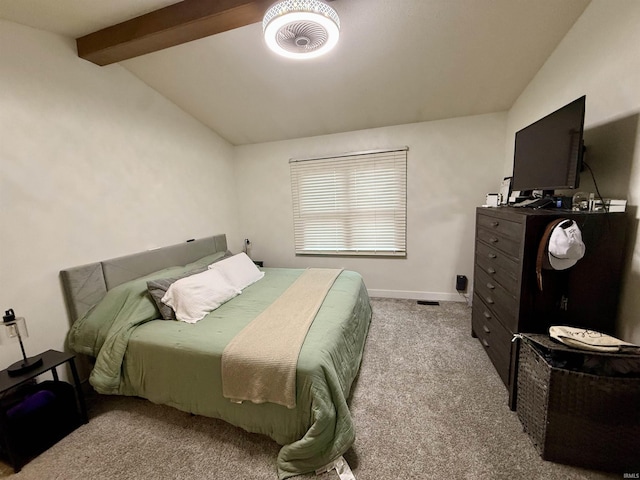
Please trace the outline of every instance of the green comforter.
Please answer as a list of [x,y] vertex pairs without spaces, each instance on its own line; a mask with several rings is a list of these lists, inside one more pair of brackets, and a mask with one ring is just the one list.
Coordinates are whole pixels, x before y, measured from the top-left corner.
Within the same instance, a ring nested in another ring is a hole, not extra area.
[[221,372],[221,355],[226,345],[234,336],[282,293],[304,271],[297,269],[265,269],[265,277],[195,324],[158,320],[159,314],[146,289],[147,279],[176,276],[185,269],[171,268],[111,289],[101,303],[73,325],[69,335],[69,345],[77,352],[96,357],[96,362],[89,381],[99,393],[138,396],[196,414],[223,419],[248,431],[268,435],[282,446],[277,461],[279,478],[284,478],[313,471],[342,455],[355,441],[355,431],[346,400],[359,367],[371,317],[369,299],[360,274],[343,271],[327,296],[307,335],[298,360],[296,383],[297,405],[293,410],[274,404],[233,403],[222,397]]

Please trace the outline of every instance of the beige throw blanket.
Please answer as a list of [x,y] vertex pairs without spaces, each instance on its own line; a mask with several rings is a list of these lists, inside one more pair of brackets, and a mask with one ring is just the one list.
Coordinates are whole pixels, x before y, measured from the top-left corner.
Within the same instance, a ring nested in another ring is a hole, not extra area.
[[224,351],[222,357],[222,374],[223,396],[237,402],[246,401],[257,403],[271,402],[291,408],[296,406],[296,367],[299,354],[308,331],[329,290],[342,270],[311,268],[305,271],[280,297],[233,338]]

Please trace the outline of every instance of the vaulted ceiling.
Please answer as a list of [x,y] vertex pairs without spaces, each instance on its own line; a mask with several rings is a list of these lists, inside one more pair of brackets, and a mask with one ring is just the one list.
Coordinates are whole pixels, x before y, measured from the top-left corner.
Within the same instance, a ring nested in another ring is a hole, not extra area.
[[[126,68],[144,82],[235,145],[258,143],[508,110],[590,2],[586,0],[334,0],[330,5],[340,14],[341,34],[339,45],[327,55],[314,60],[296,61],[279,57],[268,50],[263,41],[261,23],[255,23],[98,68]],[[0,0],[0,18],[67,36],[74,39],[176,3],[172,0]]]

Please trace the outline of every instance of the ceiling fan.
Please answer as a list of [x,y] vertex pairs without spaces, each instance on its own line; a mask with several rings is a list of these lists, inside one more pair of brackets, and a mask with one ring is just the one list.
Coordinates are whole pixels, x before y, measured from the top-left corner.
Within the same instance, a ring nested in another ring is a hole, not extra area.
[[[312,57],[327,51],[335,45],[339,31],[339,19],[333,8],[319,0],[290,0],[280,1],[272,5],[273,0],[186,0],[100,30],[76,39],[78,56],[101,66],[117,62],[265,20],[265,12],[272,12],[266,26],[278,34],[277,45],[297,58]],[[282,23],[280,19],[284,12],[306,9],[306,20]],[[324,24],[317,23],[319,17]]]

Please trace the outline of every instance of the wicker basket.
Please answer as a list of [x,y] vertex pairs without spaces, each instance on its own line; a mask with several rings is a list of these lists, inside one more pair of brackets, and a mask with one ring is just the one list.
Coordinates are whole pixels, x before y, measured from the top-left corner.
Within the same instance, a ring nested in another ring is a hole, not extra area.
[[539,349],[539,344],[532,340],[533,335],[523,337],[519,351],[517,389],[517,414],[525,430],[543,459],[556,462],[589,468],[619,472],[640,472],[640,378],[640,374],[629,376],[613,376],[595,375],[551,366]]

